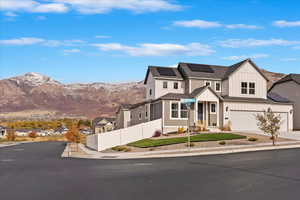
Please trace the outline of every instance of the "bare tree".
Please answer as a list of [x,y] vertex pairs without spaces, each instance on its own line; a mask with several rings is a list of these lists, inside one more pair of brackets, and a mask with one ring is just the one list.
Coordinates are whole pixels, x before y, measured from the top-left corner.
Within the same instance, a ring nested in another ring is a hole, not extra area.
[[264,131],[263,132],[271,135],[271,140],[272,138],[273,145],[275,145],[275,141],[278,135],[278,132],[280,128],[281,122],[282,124],[280,115],[276,115],[272,110],[271,108],[267,108],[269,109],[262,114],[257,114],[256,116],[257,122],[258,120],[257,124],[260,130]]

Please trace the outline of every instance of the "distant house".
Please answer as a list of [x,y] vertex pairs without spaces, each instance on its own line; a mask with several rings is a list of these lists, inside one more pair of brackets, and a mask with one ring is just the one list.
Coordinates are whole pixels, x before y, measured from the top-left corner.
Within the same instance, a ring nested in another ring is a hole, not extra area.
[[293,125],[294,123],[294,129],[300,130],[300,74],[290,74],[273,84],[269,91],[269,94],[278,95],[279,95],[286,98],[294,103],[294,120]]
[[7,128],[3,126],[0,126],[0,138],[4,138],[6,136],[7,132]]
[[115,118],[99,117],[97,118],[95,118],[92,123],[93,131],[95,134],[111,131],[115,129]]
[[68,132],[69,129],[64,126],[62,126],[60,127],[56,129],[55,129],[53,134],[58,135],[62,135]]
[[15,135],[18,136],[28,136],[31,131],[32,130],[24,129],[19,129],[15,130]]

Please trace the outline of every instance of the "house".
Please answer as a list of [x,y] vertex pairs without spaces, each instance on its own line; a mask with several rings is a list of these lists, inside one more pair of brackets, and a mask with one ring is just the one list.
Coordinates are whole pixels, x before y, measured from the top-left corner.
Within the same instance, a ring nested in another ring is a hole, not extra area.
[[294,115],[294,129],[299,130],[300,130],[300,74],[289,74],[273,84],[269,91],[269,94],[275,95],[279,95],[286,98],[291,101],[294,102],[294,111],[293,109]]
[[95,118],[92,123],[93,131],[96,134],[110,131],[114,130],[115,126],[115,118],[101,117],[97,117],[99,118]]
[[66,134],[69,130],[68,128],[63,125],[54,130],[53,135],[62,135]]
[[16,136],[20,136],[23,137],[28,136],[31,131],[32,130],[24,129],[17,129],[16,131],[15,129],[15,134]]
[[0,138],[4,138],[6,136],[7,132],[7,128],[3,126],[0,126]]
[[[200,122],[206,125],[210,130],[214,130],[225,125],[230,124],[232,129],[237,131],[254,130],[258,130],[257,121],[254,114],[261,113],[269,108],[282,117],[281,131],[288,131],[293,129],[293,103],[289,101],[282,101],[282,98],[269,98],[267,94],[267,85],[268,79],[261,71],[252,60],[248,59],[229,66],[223,66],[199,64],[187,63],[179,63],[176,68],[153,66],[149,66],[146,75],[144,82],[146,89],[146,98],[143,102],[132,105],[120,106],[117,112],[117,128],[121,128],[162,118],[162,129],[164,133],[175,131],[180,127],[187,127],[188,120],[190,126],[195,126]],[[188,109],[186,105],[182,103],[182,99],[189,99],[191,98],[195,99],[190,111],[190,121],[188,118]]]

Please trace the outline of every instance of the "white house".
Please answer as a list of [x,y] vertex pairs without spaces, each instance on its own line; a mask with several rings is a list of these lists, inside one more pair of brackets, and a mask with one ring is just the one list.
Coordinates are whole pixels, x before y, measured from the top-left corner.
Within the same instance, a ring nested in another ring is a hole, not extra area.
[[210,129],[215,129],[230,123],[234,131],[243,131],[245,130],[254,131],[258,130],[257,122],[255,115],[264,111],[270,108],[282,117],[281,131],[288,131],[293,130],[293,103],[277,96],[269,97],[267,87],[268,79],[260,70],[253,61],[247,59],[243,61],[229,66],[207,65],[203,64],[183,63],[179,63],[176,68],[165,67],[149,66],[146,75],[144,82],[146,89],[146,100],[137,104],[121,106],[118,110],[116,120],[117,128],[122,128],[162,118],[162,129],[164,133],[175,131],[180,127],[186,127],[188,122],[188,109],[185,104],[180,102],[184,99],[195,98],[195,103],[191,106],[190,117],[190,126],[194,126],[200,121],[205,124]]

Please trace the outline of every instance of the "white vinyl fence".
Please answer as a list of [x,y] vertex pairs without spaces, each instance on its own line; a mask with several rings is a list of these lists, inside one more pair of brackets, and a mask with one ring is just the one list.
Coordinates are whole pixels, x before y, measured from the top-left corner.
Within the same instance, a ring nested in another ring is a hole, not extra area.
[[163,120],[160,119],[156,120],[140,124],[126,128],[113,131],[104,133],[91,135],[87,137],[86,143],[89,148],[94,149],[98,151],[101,151],[116,146],[123,145],[140,140],[148,138],[151,138],[157,130],[161,131],[162,127],[162,121]]

